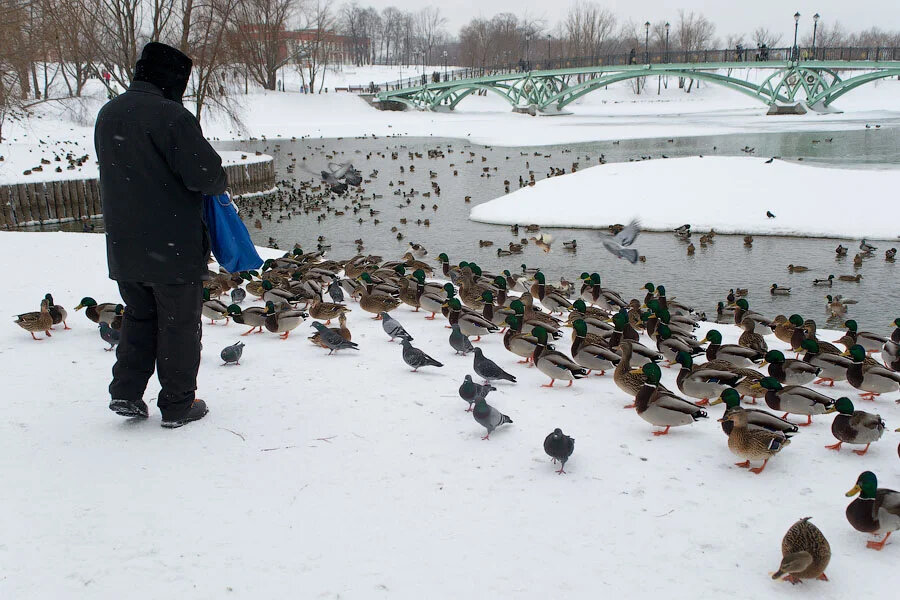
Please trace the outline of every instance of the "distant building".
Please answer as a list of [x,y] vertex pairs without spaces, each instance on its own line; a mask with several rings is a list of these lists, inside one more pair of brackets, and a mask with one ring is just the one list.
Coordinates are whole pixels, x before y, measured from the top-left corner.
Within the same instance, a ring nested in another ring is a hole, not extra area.
[[[369,64],[371,60],[371,43],[369,38],[345,36],[331,31],[322,31],[314,29],[292,31],[283,30],[279,33],[277,39],[279,43],[278,60],[282,61],[291,56],[301,56],[304,50],[312,50],[318,42],[320,52],[324,53],[324,57],[328,64],[332,65]],[[247,30],[251,31],[262,40],[265,35],[264,28],[248,27]]]

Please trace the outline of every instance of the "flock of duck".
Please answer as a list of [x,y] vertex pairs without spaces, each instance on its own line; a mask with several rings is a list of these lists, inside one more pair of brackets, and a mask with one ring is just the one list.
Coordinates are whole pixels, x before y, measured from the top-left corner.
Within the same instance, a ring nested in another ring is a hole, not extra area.
[[[401,341],[400,358],[415,371],[444,366],[412,343],[413,338],[392,314],[403,304],[435,321],[440,314],[449,330],[448,343],[457,354],[473,354],[473,371],[481,383],[467,375],[458,391],[488,439],[496,429],[514,421],[486,401],[496,384],[515,384],[517,378],[474,345],[484,336],[503,335],[503,347],[525,365],[546,374],[548,388],[612,371],[612,378],[637,416],[656,428],[652,434],[660,436],[708,417],[705,406],[725,404],[720,423],[730,451],[744,461],[736,464],[760,475],[771,458],[785,450],[814,416],[837,413],[830,426],[837,443],[826,447],[838,452],[844,443],[863,447],[853,451],[862,457],[884,435],[885,423],[878,414],[857,409],[848,397],[834,398],[808,386],[845,381],[858,391],[861,402],[900,390],[900,318],[894,320],[890,339],[862,329],[851,319],[837,346],[817,336],[816,322],[796,314],[768,318],[751,310],[744,290],[732,291],[719,305],[716,321],[733,323],[743,330],[736,344],[724,344],[722,333],[713,327],[699,340],[693,331],[700,327],[701,314],[668,295],[665,285],[645,284],[642,298],[626,299],[620,292],[604,286],[598,273],[581,273],[579,285],[552,286],[539,269],[487,273],[472,261],[452,264],[446,252],[438,255],[434,270],[423,246],[410,243],[408,252],[398,261],[360,254],[343,261],[326,259],[321,251],[305,253],[298,247],[279,258],[266,260],[260,271],[229,273],[212,271],[204,290],[203,316],[212,323],[231,320],[248,328],[241,336],[268,331],[286,340],[303,321],[314,319],[310,342],[331,352],[360,350],[348,327],[349,297],[381,324],[389,339]],[[846,509],[850,525],[861,531],[885,536],[867,547],[881,550],[891,533],[900,527],[900,493],[877,486],[876,475],[865,470],[851,492],[860,496]],[[801,520],[785,536],[785,559],[778,573],[794,582],[824,575],[826,541],[808,520]],[[98,325],[102,340],[115,347],[124,309],[119,303],[99,303],[87,296],[76,306]],[[15,322],[29,333],[50,332],[56,323],[67,329],[67,311],[48,294],[40,302],[40,311],[18,315]],[[544,449],[565,473],[565,463],[574,451],[574,439],[557,428],[545,438]],[[242,342],[221,350],[223,362],[240,364]],[[662,367],[679,367],[672,389],[662,384]],[[769,335],[790,346],[796,359],[768,346]],[[741,404],[745,400],[752,405],[761,400],[775,413]],[[245,306],[248,295],[257,298],[263,305]],[[562,340],[565,328],[571,328],[571,344]],[[790,415],[803,417],[806,421],[790,422]],[[565,343],[568,352],[555,348]]]

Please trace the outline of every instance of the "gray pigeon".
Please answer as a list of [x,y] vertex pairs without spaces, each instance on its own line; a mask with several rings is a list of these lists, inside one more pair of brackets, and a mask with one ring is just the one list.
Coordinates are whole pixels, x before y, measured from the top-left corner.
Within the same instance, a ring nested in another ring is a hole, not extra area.
[[603,235],[601,239],[603,246],[611,253],[618,258],[623,258],[634,264],[638,261],[638,252],[636,249],[628,248],[635,240],[640,232],[640,223],[634,219],[629,225],[624,228],[615,236]]
[[241,304],[246,297],[246,291],[242,288],[235,288],[231,290],[230,294],[233,304]]
[[481,385],[474,383],[470,375],[466,375],[464,380],[459,389],[459,396],[468,403],[469,407],[466,412],[472,411],[475,402],[486,398],[490,391],[494,391],[497,389],[490,385]]
[[341,287],[338,279],[333,279],[329,285],[327,291],[331,298],[333,303],[343,303],[344,299],[343,291]]
[[241,342],[237,342],[236,344],[226,347],[221,351],[220,355],[225,365],[233,363],[234,364],[239,365],[239,361],[242,355],[243,349],[245,344]]
[[486,383],[496,380],[506,380],[515,383],[517,378],[506,372],[490,359],[486,358],[480,348],[475,348],[473,365],[475,373],[484,379]]
[[450,346],[456,351],[457,354],[461,353],[464,357],[469,352],[471,352],[475,349],[467,336],[463,335],[457,322],[452,325],[452,330],[449,339]]
[[401,324],[386,312],[381,312],[380,314],[383,330],[391,337],[390,341],[394,341],[395,338],[400,338],[411,342],[414,338],[405,330]]
[[443,364],[433,359],[420,349],[413,347],[408,339],[402,337],[402,354],[404,362],[413,368],[415,373],[419,367],[429,366],[443,367]]
[[323,324],[319,322],[313,322],[311,326],[315,328],[319,334],[319,340],[330,350],[329,355],[339,350],[350,349],[358,350],[358,344],[344,339],[340,334],[328,328]]
[[120,338],[120,331],[112,328],[105,322],[100,322],[99,324],[100,338],[111,346],[104,350],[111,351],[119,344]]
[[553,460],[554,464],[558,461],[562,464],[557,472],[559,474],[566,474],[564,468],[567,461],[574,451],[574,438],[564,434],[560,428],[557,428],[545,438],[543,447],[545,451]]
[[512,419],[491,406],[484,399],[480,399],[475,402],[473,413],[474,419],[481,425],[487,429],[487,434],[481,440],[489,440],[489,436],[496,428],[505,423],[513,423]]

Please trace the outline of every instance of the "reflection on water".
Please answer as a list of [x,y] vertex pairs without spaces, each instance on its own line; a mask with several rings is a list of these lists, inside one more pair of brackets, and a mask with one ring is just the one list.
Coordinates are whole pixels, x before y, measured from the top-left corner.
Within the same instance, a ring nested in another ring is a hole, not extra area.
[[[367,208],[354,214],[350,195],[332,200],[326,209],[305,214],[297,203],[267,199],[244,201],[242,213],[257,244],[265,245],[271,236],[284,249],[298,241],[307,251],[313,249],[320,234],[331,247],[330,256],[343,259],[357,253],[354,240],[362,238],[366,252],[393,258],[405,252],[409,240],[424,244],[433,256],[445,251],[454,263],[472,259],[486,269],[518,268],[522,264],[541,267],[551,280],[561,276],[574,279],[583,271],[599,271],[606,285],[621,290],[626,297],[641,297],[640,288],[648,281],[667,284],[671,293],[712,315],[716,303],[731,287],[749,287],[751,308],[766,314],[797,312],[823,322],[825,318],[825,293],[836,293],[861,301],[848,310],[866,329],[888,333],[890,321],[900,313],[896,295],[896,265],[883,260],[883,250],[898,243],[880,242],[878,252],[856,271],[851,263],[857,242],[842,242],[851,247],[850,257],[836,260],[834,250],[839,240],[756,236],[752,249],[745,248],[741,237],[720,235],[705,248],[694,235],[695,256],[687,256],[685,243],[666,233],[644,233],[636,244],[648,260],[633,266],[606,254],[592,231],[552,229],[557,245],[548,255],[529,243],[523,255],[499,258],[496,250],[527,235],[522,231],[515,239],[508,228],[468,221],[470,207],[504,194],[506,180],[513,191],[533,171],[536,181],[545,177],[551,168],[570,171],[575,162],[580,170],[598,164],[601,156],[607,161],[702,155],[744,156],[743,148],[754,148],[753,156],[778,156],[786,160],[801,159],[823,165],[863,168],[898,168],[900,164],[900,129],[885,128],[826,133],[745,134],[600,142],[523,148],[478,146],[465,141],[430,138],[380,138],[219,142],[221,149],[260,150],[275,156],[277,179],[292,182],[310,179],[330,161],[352,161],[365,177],[377,169],[378,175],[364,185],[360,197],[378,213],[372,216]],[[864,275],[859,283],[835,282],[833,289],[812,287],[813,278],[857,274]],[[768,291],[772,283],[793,287],[790,297],[772,297]],[[791,263],[810,267],[808,274],[788,274],[786,266]],[[561,240],[578,239],[578,252],[562,251]],[[265,205],[272,214],[257,230],[253,225]],[[597,191],[597,202],[629,202],[631,198],[610,198]],[[64,225],[64,229],[81,231],[81,223]],[[396,192],[409,193],[412,189],[418,193],[406,199]],[[673,190],[673,202],[683,201],[677,190]],[[440,195],[432,191],[432,182],[439,184]],[[438,151],[439,157],[429,158],[428,150]],[[415,224],[428,219],[431,225]],[[607,225],[586,223],[585,227]]]

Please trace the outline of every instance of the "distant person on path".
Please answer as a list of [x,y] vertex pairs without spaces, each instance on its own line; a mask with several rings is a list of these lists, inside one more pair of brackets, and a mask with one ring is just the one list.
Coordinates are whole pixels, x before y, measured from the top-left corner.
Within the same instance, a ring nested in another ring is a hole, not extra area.
[[628,64],[634,64],[635,56],[636,56],[636,52],[634,48],[632,48],[629,53],[628,58]]
[[207,412],[205,401],[194,398],[200,360],[202,291],[211,247],[203,217],[203,194],[222,194],[226,188],[226,177],[219,155],[204,138],[198,121],[182,104],[193,61],[174,48],[153,41],[144,47],[129,89],[103,106],[96,120],[95,133],[110,279],[116,280],[126,306],[110,391],[109,409],[125,417],[148,417],[148,408],[142,397],[155,366],[161,386],[157,401],[164,427],[177,427],[202,418]]

